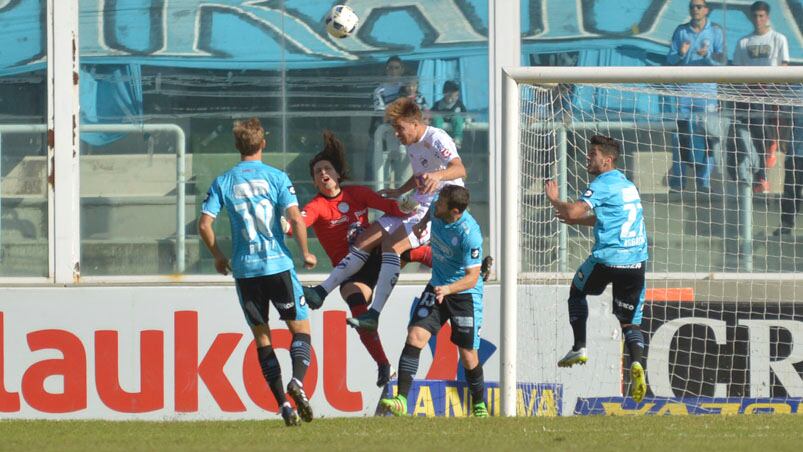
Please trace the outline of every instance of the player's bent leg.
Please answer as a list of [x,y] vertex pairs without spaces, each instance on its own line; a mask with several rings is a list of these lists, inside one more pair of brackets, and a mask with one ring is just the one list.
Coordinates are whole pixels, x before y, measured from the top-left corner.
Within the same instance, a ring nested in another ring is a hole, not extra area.
[[325,281],[319,285],[312,287],[304,287],[303,291],[308,304],[314,309],[320,308],[326,296],[360,270],[368,260],[373,249],[380,245],[384,234],[384,229],[380,224],[375,222],[370,225],[357,239],[354,245],[350,247],[350,251],[335,267]]
[[350,319],[349,324],[354,327],[374,330],[378,328],[379,315],[383,308],[398,280],[400,269],[400,254],[412,247],[408,235],[408,231],[403,227],[398,227],[390,236],[386,236],[382,244],[383,248],[382,263],[371,306],[368,312],[359,317]]
[[[357,329],[361,341],[366,349],[377,364],[377,387],[383,387],[395,376],[395,371],[389,362],[382,345],[378,332],[359,329]],[[349,307],[353,317],[357,317],[365,313],[368,309],[368,304],[372,291],[367,285],[359,282],[348,282],[341,286],[341,295]]]
[[479,360],[477,350],[458,347],[461,360],[465,373],[466,383],[468,384],[472,399],[472,416],[482,418],[489,416],[485,400],[485,386],[484,381],[483,368]]
[[407,341],[403,349],[399,362],[398,391],[396,396],[389,398],[384,398],[380,400],[380,405],[389,412],[395,416],[407,416],[407,397],[414,377],[418,369],[420,355],[421,351],[431,336],[430,332],[420,327],[412,326],[408,330],[408,334]]
[[572,284],[568,301],[569,317],[574,339],[574,343],[572,349],[562,358],[558,362],[558,367],[570,367],[576,364],[585,364],[588,360],[586,349],[586,323],[588,316],[588,306],[585,294],[574,284]]
[[300,320],[296,321],[287,321],[288,328],[292,334],[292,341],[290,351],[293,369],[293,377],[287,385],[287,393],[292,397],[296,404],[300,418],[306,422],[311,422],[313,419],[313,413],[307,397],[303,388],[303,381],[310,363],[311,356],[310,329],[309,320]]
[[299,416],[286,399],[282,381],[281,370],[280,365],[270,341],[270,331],[268,325],[256,325],[251,327],[254,335],[258,359],[262,372],[264,378],[281,409],[281,414],[287,426],[296,426],[300,424]]

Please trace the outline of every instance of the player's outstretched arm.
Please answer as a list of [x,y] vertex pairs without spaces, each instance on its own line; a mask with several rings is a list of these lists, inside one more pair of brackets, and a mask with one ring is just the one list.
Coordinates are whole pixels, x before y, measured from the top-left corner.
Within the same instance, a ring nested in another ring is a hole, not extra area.
[[228,258],[225,255],[219,248],[216,241],[216,236],[212,226],[214,222],[215,218],[210,215],[202,214],[198,225],[199,233],[204,243],[215,259],[215,267],[217,272],[223,275],[227,275],[230,270]]
[[434,289],[436,296],[436,301],[441,304],[445,296],[474,288],[476,286],[480,276],[480,272],[481,266],[477,266],[468,268],[465,271],[465,276],[459,280],[448,285],[435,287]]
[[[587,221],[592,221],[589,219],[590,207],[587,203],[581,201],[571,202],[567,202],[560,199],[558,187],[555,181],[551,180],[546,182],[545,187],[545,193],[550,202],[556,210],[556,217],[568,224],[588,224]],[[592,225],[596,222],[596,217],[592,216],[595,221],[589,224]]]
[[285,212],[286,217],[291,226],[293,233],[293,235],[298,244],[303,256],[304,264],[305,268],[310,269],[314,268],[317,263],[317,258],[309,252],[307,240],[307,226],[304,219],[300,213],[298,206],[294,205],[288,207]]

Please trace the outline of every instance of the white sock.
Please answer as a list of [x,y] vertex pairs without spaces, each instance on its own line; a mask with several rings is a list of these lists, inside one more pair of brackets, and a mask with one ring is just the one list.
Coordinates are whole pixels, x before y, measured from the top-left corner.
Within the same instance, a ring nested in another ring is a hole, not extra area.
[[400,256],[392,252],[386,252],[382,254],[382,263],[376,287],[373,296],[373,301],[369,309],[381,312],[393,289],[397,282],[400,272]]
[[340,261],[327,278],[321,285],[328,295],[341,284],[360,270],[368,260],[370,253],[361,250],[352,246],[348,255]]

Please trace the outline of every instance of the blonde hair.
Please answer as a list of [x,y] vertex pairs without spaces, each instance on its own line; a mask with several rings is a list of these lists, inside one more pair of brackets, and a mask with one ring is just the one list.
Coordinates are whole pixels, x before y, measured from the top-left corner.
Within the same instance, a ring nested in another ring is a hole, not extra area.
[[423,115],[421,109],[414,99],[409,97],[403,97],[396,100],[386,107],[385,119],[392,123],[395,121],[402,119],[415,122],[423,122]]
[[262,149],[263,143],[265,139],[265,131],[258,119],[254,117],[244,121],[234,121],[233,133],[235,141],[235,146],[243,156],[250,156],[255,154]]

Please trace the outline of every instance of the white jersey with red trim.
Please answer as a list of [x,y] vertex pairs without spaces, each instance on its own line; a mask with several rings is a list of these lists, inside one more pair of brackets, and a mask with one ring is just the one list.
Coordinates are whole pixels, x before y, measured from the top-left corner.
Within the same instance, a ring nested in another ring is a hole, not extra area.
[[429,126],[419,141],[406,147],[406,151],[410,160],[417,186],[414,198],[420,205],[427,206],[434,200],[442,187],[446,185],[454,185],[465,186],[462,178],[441,182],[436,193],[423,194],[418,187],[421,187],[421,174],[447,169],[448,163],[459,157],[454,141],[444,130]]

